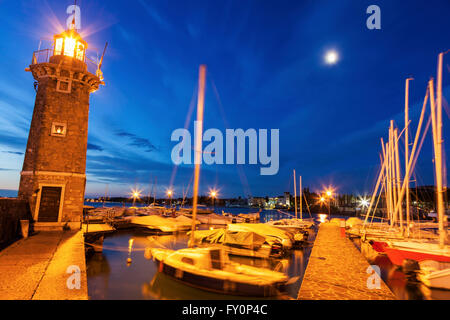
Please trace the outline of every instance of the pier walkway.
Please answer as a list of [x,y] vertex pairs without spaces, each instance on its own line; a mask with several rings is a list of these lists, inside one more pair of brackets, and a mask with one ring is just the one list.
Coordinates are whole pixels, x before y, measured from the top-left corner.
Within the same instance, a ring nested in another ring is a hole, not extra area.
[[[20,240],[0,252],[0,300],[77,300],[88,299],[86,268],[83,235],[81,231],[54,232],[41,232],[25,239]],[[67,273],[68,266],[78,266],[80,270],[80,289],[68,289],[67,281],[74,273]]]
[[[368,278],[372,279],[376,276],[371,268],[372,276],[368,271],[370,265],[350,240],[341,236],[340,227],[329,223],[323,223],[320,226],[309,260],[303,281],[297,299],[302,300],[392,300],[396,299],[394,295],[383,281],[379,277],[379,288],[368,288]],[[374,283],[369,280],[370,284]]]

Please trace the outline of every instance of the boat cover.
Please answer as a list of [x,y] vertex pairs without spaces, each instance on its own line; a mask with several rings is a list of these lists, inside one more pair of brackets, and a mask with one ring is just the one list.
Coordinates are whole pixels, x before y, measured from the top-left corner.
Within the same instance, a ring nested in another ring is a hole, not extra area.
[[262,236],[253,232],[247,232],[231,231],[227,230],[225,233],[224,244],[231,246],[241,246],[256,249],[262,246],[265,241],[265,237]]

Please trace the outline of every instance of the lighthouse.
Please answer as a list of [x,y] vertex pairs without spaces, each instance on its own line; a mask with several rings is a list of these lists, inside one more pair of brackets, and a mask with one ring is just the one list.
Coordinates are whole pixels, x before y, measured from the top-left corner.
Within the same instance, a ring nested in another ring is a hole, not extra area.
[[67,226],[72,229],[80,228],[83,209],[86,180],[86,160],[88,133],[89,103],[90,94],[98,89],[100,85],[104,84],[99,65],[85,57],[88,45],[76,30],[74,25],[62,33],[54,35],[53,48],[34,52],[31,64],[25,71],[31,72],[35,82],[36,97],[20,181],[18,197],[29,202],[36,230],[58,229]]

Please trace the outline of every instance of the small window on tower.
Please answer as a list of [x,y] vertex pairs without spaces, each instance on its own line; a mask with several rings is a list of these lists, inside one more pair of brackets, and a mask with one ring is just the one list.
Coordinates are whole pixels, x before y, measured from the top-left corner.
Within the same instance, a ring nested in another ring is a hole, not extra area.
[[71,84],[72,84],[71,80],[66,81],[62,80],[57,80],[56,91],[59,92],[66,93],[70,93],[71,91]]
[[62,123],[54,122],[52,124],[51,135],[53,136],[66,137],[67,127],[66,123]]

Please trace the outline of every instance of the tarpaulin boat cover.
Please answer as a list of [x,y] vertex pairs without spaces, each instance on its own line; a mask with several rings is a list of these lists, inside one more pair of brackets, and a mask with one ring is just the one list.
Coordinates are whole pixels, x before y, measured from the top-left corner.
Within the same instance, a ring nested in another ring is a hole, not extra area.
[[227,230],[225,233],[224,241],[223,243],[230,246],[240,246],[257,249],[265,242],[265,237],[264,237],[253,232],[247,232],[231,231]]
[[182,221],[172,218],[165,218],[160,216],[154,215],[150,216],[145,216],[133,217],[130,219],[132,223],[138,225],[155,227],[160,226],[181,227],[190,226],[190,222],[188,221]]
[[231,231],[223,229],[215,229],[213,230],[205,230],[195,231],[194,238],[196,243],[222,243],[226,245],[233,246],[238,246],[257,249],[266,241],[265,237],[257,234],[253,232],[241,231]]
[[272,226],[265,224],[260,223],[256,224],[246,223],[241,223],[237,224],[228,224],[228,230],[233,231],[253,232],[265,237],[273,237],[281,239],[290,239],[291,237],[289,233]]
[[[195,231],[194,235],[194,239],[195,243],[222,243],[223,241],[224,236],[225,232],[225,229],[214,229],[212,230],[201,230]],[[190,232],[188,232],[189,236]]]

